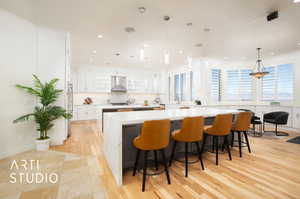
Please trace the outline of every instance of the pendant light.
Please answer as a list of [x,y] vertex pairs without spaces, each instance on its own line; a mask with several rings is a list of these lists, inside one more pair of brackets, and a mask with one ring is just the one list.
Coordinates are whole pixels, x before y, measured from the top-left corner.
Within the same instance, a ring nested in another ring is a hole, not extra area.
[[261,55],[260,52],[261,48],[257,48],[258,55],[257,58],[256,65],[254,71],[256,71],[249,74],[249,75],[254,77],[258,79],[262,78],[263,77],[268,74],[270,73],[266,71],[264,71],[263,63],[262,65]]

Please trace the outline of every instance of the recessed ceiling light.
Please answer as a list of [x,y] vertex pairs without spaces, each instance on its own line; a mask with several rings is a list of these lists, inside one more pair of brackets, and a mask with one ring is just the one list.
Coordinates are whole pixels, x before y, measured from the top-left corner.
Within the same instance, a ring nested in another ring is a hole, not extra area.
[[300,42],[298,44],[300,47]]
[[149,45],[147,44],[142,45],[146,48],[147,47],[149,47]]
[[95,50],[91,51],[95,54],[98,52]]
[[189,57],[187,57],[188,67],[190,67],[191,69],[192,65],[192,57],[187,56]]
[[270,52],[270,55],[275,55],[275,53],[274,52]]
[[180,49],[179,54],[183,54],[183,51],[181,50]]
[[294,0],[294,3],[299,3],[300,1],[300,0]]
[[164,62],[167,66],[168,65],[170,64],[170,57],[169,53],[165,53],[164,58]]
[[100,34],[96,36],[99,38],[103,38],[103,35]]
[[145,53],[144,49],[141,49],[140,52],[140,60],[143,61],[145,60],[145,54],[143,53]]

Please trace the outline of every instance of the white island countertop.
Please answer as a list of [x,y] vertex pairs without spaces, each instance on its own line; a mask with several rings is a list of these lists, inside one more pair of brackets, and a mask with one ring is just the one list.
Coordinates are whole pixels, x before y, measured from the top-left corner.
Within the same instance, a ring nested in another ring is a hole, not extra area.
[[233,109],[222,109],[203,107],[199,108],[187,109],[176,109],[162,110],[144,111],[122,112],[114,112],[104,113],[104,154],[109,166],[116,181],[117,185],[122,185],[123,180],[122,159],[122,129],[123,125],[131,124],[135,124],[142,123],[147,120],[157,120],[164,119],[177,120],[181,120],[186,117],[200,116],[207,117],[213,117],[219,114],[226,114],[230,113],[235,114],[239,113],[240,111]]
[[146,106],[139,104],[123,105],[113,105],[107,104],[109,105],[97,105],[96,104],[97,108],[104,109],[112,109],[127,108],[151,108],[160,107],[160,105],[150,105]]
[[198,116],[209,117],[213,117],[219,114],[223,114],[230,113],[235,114],[239,112],[238,110],[234,109],[221,109],[205,107],[198,107],[200,108],[184,109],[175,109],[161,110],[145,111],[123,112],[114,112],[104,113],[105,120],[111,120],[118,121],[116,122],[123,124],[121,125],[127,124],[142,123],[147,120],[156,120],[165,119],[176,120],[180,120],[186,117],[193,117]]

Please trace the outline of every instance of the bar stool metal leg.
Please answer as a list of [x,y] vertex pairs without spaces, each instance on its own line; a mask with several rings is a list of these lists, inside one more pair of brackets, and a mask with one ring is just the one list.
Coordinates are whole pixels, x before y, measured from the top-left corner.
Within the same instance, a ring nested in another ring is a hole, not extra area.
[[202,158],[202,154],[200,150],[200,147],[198,142],[195,142],[195,143],[197,147],[198,156],[201,164],[202,170],[204,170],[204,164]]
[[171,184],[169,173],[166,159],[164,151],[164,149],[161,149],[161,151],[163,162],[165,169],[166,176],[167,178],[168,184]]
[[133,176],[135,176],[138,163],[139,159],[140,153],[141,150],[138,149],[137,151],[135,163],[134,165]]
[[152,151],[154,152],[155,164],[156,170],[158,170],[158,166],[157,155],[157,151],[156,150]]
[[174,142],[171,155],[169,162],[169,166],[173,165],[172,164],[172,160],[173,161],[176,147],[177,143],[177,141],[174,141]]
[[188,177],[188,144],[186,141],[185,146],[185,177]]
[[147,167],[147,161],[148,151],[145,151],[144,157],[144,161],[143,176],[142,191],[143,193],[145,190],[146,177]]
[[218,140],[218,136],[215,136],[216,144],[215,143],[216,151],[216,165],[218,165],[218,144],[219,144]]
[[241,132],[238,131],[238,139],[239,147],[239,151],[240,157],[242,157],[242,153],[241,140]]
[[232,161],[231,153],[229,145],[228,136],[225,136],[224,141],[227,148],[228,153],[230,161],[231,159]]
[[244,133],[244,137],[245,137],[248,149],[249,153],[251,153],[251,151],[248,138],[246,131]]

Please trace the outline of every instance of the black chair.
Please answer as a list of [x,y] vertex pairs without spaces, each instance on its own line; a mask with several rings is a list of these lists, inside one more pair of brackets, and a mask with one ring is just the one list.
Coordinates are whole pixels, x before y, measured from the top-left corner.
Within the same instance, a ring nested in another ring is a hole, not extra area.
[[[260,117],[257,117],[253,111],[246,109],[239,109],[237,110],[248,112],[252,112],[252,114],[251,123],[253,127],[253,134],[250,135],[257,137],[261,137],[262,135],[262,123]],[[256,130],[256,125],[259,125],[260,129],[260,130],[258,133]]]
[[[264,114],[263,119],[263,128],[264,132],[273,132],[277,135],[275,136],[288,136],[289,134],[285,132],[281,132],[277,130],[278,125],[286,125],[288,121],[289,113],[285,112],[277,111],[279,112],[272,112]],[[265,123],[268,123],[275,124],[275,131],[265,131]]]

